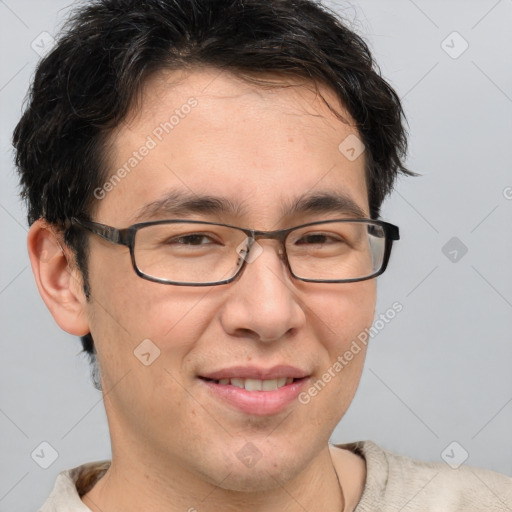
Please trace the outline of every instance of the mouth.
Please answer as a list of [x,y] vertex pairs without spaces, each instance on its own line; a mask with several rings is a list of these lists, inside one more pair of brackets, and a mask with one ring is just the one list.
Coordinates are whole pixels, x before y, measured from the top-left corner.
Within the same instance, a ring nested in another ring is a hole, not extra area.
[[257,391],[273,391],[303,379],[301,379],[290,377],[282,377],[274,379],[267,379],[263,380],[259,379],[234,377],[234,378],[211,379],[204,377],[199,377],[204,380],[221,386],[232,386],[252,392]]
[[199,381],[203,383],[210,396],[221,403],[235,409],[245,414],[261,416],[277,414],[285,409],[295,401],[309,379],[309,374],[296,368],[285,366],[280,366],[267,370],[240,367],[223,370],[205,375],[198,376]]

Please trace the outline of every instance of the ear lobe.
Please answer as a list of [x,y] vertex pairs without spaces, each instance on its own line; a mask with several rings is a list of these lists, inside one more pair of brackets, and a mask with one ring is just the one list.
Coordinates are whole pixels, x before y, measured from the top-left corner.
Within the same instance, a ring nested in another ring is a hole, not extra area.
[[83,291],[81,274],[75,265],[70,264],[71,258],[68,250],[58,233],[47,223],[42,219],[38,219],[30,228],[27,241],[27,245],[32,269],[40,295],[57,323],[64,331],[77,336],[82,336],[90,332],[86,311],[86,299]]

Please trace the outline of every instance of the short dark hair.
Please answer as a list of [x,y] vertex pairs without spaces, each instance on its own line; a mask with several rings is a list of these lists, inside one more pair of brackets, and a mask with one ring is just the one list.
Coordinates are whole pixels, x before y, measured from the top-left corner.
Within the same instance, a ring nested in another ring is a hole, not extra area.
[[[314,0],[95,0],[76,10],[59,37],[54,48],[38,65],[24,113],[14,132],[13,141],[22,187],[22,197],[28,202],[28,224],[40,218],[63,229],[68,218],[77,217],[92,218],[97,200],[92,192],[104,182],[109,172],[106,163],[107,149],[105,145],[108,136],[134,107],[145,82],[154,72],[206,65],[224,69],[246,79],[273,73],[302,78],[317,85],[324,84],[333,89],[356,123],[366,149],[366,172],[371,217],[378,218],[382,201],[391,190],[398,173],[413,174],[403,166],[407,145],[403,110],[397,94],[382,77],[365,42],[342,23],[335,13]],[[85,294],[89,296],[87,273],[87,240],[82,232],[65,229],[65,240],[75,253],[78,266],[83,276]],[[83,350],[92,357],[95,352],[92,336],[82,336]]]

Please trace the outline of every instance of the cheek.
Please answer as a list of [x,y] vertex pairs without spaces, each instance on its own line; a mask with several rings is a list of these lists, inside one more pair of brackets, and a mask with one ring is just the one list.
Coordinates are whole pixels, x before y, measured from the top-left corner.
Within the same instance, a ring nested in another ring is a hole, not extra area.
[[319,428],[329,425],[333,430],[347,410],[355,395],[363,369],[367,345],[358,338],[373,322],[376,298],[376,290],[375,279],[358,283],[338,284],[338,288],[318,293],[318,298],[314,304],[311,318],[315,318],[316,338],[321,341],[321,361],[319,371],[310,385],[298,399],[309,409],[308,418],[313,418]]
[[107,247],[94,247],[94,257],[90,259],[89,274],[91,289],[94,324],[97,330],[113,329],[122,333],[123,337],[127,337],[133,341],[154,337],[159,340],[163,334],[177,325],[194,306],[198,299],[199,293],[187,293],[188,289],[173,287],[151,282],[138,276],[133,269],[129,252],[113,246]]
[[90,279],[92,296],[90,316],[91,332],[104,361],[108,363],[105,374],[110,373],[114,379],[129,368],[139,371],[142,369],[139,361],[134,356],[134,351],[152,343],[160,350],[161,362],[165,359],[165,365],[175,368],[180,365],[205,330],[214,315],[214,307],[205,295],[205,291],[200,289],[167,286],[142,279],[137,276],[129,264],[103,271],[100,265],[91,266]]
[[[335,285],[329,290],[320,291],[314,301],[313,311],[317,318],[317,325],[323,332],[323,336],[319,339],[324,339],[327,350],[330,354],[333,350],[337,352],[345,351],[357,337],[361,333],[371,326],[374,318],[376,301],[376,283],[375,279],[353,283],[342,283]],[[313,305],[313,298],[308,302]]]

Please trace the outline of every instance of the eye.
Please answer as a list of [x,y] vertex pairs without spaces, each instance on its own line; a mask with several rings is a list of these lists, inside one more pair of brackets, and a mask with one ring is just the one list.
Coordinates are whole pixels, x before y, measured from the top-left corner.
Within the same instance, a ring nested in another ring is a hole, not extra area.
[[298,239],[295,243],[299,245],[310,244],[317,244],[338,243],[343,241],[338,235],[330,233],[311,233],[303,235],[300,239]]
[[185,235],[177,236],[168,239],[165,243],[170,244],[177,244],[193,246],[202,245],[206,245],[212,243],[217,243],[214,239],[207,235],[202,233],[193,233]]

